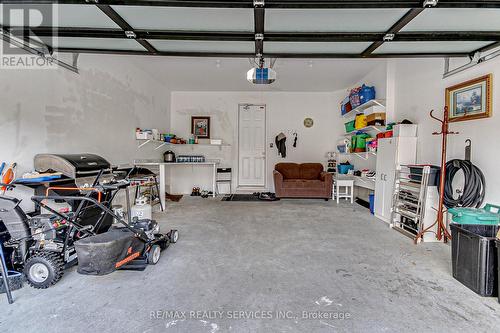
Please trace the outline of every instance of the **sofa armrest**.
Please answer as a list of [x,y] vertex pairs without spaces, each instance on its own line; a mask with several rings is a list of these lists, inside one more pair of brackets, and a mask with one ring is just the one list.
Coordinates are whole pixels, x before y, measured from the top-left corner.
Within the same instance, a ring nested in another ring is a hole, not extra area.
[[273,170],[273,174],[275,193],[277,197],[280,197],[282,195],[283,177],[283,176],[279,171],[275,170]]
[[330,173],[326,172],[322,172],[320,176],[320,178],[325,184],[324,191],[325,189],[325,198],[330,198],[332,197],[333,183],[333,175]]
[[273,176],[275,185],[275,188],[278,184],[279,186],[280,187],[281,187],[283,182],[283,176],[279,171],[275,170],[273,172]]
[[331,173],[324,171],[322,172],[321,172],[320,176],[320,180],[323,181],[327,181],[332,183],[333,181],[333,177]]

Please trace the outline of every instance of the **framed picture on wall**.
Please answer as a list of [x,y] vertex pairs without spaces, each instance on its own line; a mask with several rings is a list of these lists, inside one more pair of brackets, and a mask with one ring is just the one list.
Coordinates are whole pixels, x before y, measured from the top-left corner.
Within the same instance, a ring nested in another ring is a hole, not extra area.
[[489,74],[484,76],[471,80],[446,88],[445,97],[445,103],[448,108],[449,116],[449,120],[453,122],[478,119],[491,117],[492,99],[492,75]]
[[191,133],[195,135],[197,137],[203,139],[209,139],[210,137],[210,117],[202,116],[192,116],[191,119]]

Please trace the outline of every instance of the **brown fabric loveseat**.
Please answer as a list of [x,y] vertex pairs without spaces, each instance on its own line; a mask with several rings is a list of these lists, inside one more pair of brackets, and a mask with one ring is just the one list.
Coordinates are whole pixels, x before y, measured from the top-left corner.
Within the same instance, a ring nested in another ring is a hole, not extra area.
[[322,198],[326,200],[331,199],[333,182],[331,174],[323,171],[323,165],[319,163],[305,163],[301,164],[293,163],[279,163],[275,165],[273,173],[276,196],[279,198]]

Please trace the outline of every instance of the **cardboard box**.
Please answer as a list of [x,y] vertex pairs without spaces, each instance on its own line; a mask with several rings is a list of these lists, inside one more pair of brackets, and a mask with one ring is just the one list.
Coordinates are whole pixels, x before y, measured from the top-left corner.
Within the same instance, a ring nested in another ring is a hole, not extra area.
[[385,125],[386,118],[386,114],[384,113],[373,113],[369,115],[368,114],[366,119],[368,124],[368,125],[372,126],[373,125]]

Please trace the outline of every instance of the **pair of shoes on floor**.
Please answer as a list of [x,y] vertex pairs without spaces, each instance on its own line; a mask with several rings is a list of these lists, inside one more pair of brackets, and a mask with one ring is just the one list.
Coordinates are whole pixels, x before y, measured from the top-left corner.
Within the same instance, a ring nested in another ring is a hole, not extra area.
[[193,187],[192,191],[191,196],[199,196],[201,195],[200,188],[198,187]]
[[200,194],[202,198],[208,198],[208,197],[213,195],[213,192],[211,191],[207,191],[205,190],[200,192],[202,193]]

